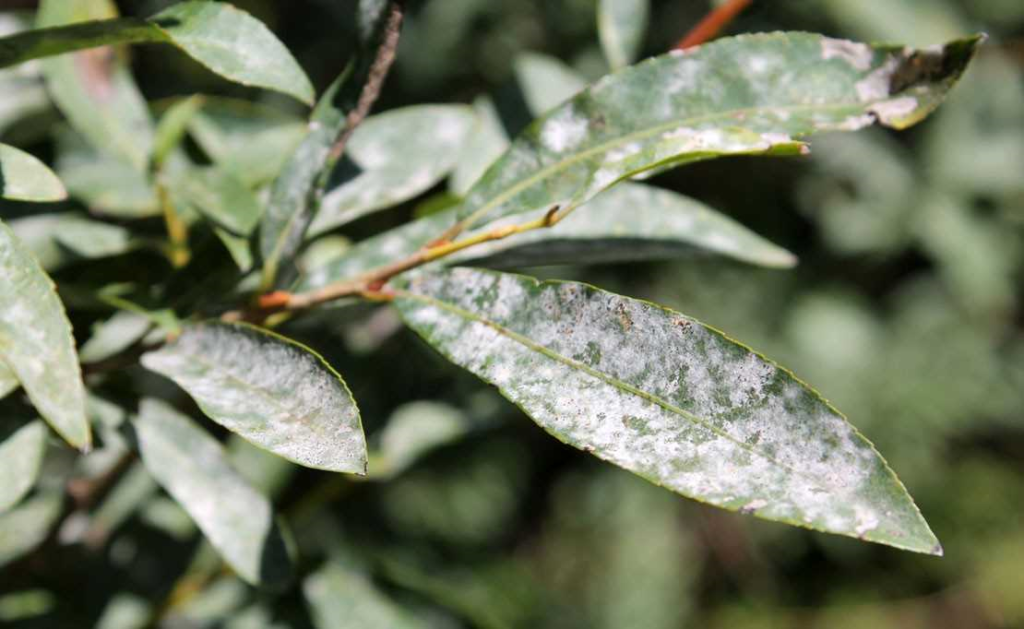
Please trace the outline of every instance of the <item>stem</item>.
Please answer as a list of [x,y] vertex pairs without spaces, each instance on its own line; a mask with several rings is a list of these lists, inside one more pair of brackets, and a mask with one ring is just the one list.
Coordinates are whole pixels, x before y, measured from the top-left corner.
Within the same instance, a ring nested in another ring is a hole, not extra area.
[[746,8],[751,4],[753,0],[729,0],[711,12],[704,18],[678,42],[675,48],[682,50],[699,45],[713,38],[726,26],[730,23]]
[[158,180],[155,186],[160,204],[162,208],[169,239],[168,259],[175,268],[180,268],[186,265],[191,257],[188,247],[188,227],[177,213],[166,187]]

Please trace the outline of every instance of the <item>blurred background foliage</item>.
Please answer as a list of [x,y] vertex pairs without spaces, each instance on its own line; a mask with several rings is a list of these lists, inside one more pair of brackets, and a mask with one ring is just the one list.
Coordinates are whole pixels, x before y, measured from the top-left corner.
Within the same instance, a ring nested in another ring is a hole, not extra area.
[[[438,358],[382,310],[358,308],[286,330],[321,351],[349,381],[386,473],[367,483],[295,467],[233,439],[229,444],[235,465],[274,499],[291,530],[309,580],[282,593],[255,591],[224,571],[187,517],[134,462],[97,496],[76,499],[75,485],[110,476],[103,449],[76,463],[54,443],[31,506],[56,518],[55,497],[65,485],[76,500],[44,545],[0,570],[0,621],[24,627],[141,627],[158,615],[167,627],[303,627],[354,604],[393,609],[380,626],[515,628],[949,628],[1024,627],[1024,3],[1016,0],[795,0],[755,3],[729,31],[810,30],[836,36],[927,45],[982,30],[992,37],[958,89],[931,120],[904,134],[879,130],[815,138],[809,159],[722,159],[662,174],[652,182],[704,201],[800,256],[794,270],[764,270],[713,257],[616,266],[546,268],[542,276],[591,281],[611,290],[663,303],[718,327],[794,370],[834,402],[881,451],[909,489],[946,549],[941,560],[778,525],[698,505],[556,442],[479,382]],[[557,57],[591,80],[607,72],[596,34],[596,0],[432,0],[413,3],[396,64],[376,111],[426,102],[471,102],[480,94],[492,94],[506,129],[514,135],[530,118],[514,64],[527,51]],[[282,122],[264,140],[226,137],[226,150],[253,152],[252,185],[267,161],[286,153],[300,111],[288,100],[228,85],[166,47],[125,50],[142,91],[160,109],[162,100],[198,92],[252,100],[279,111]],[[236,0],[236,4],[260,18],[290,47],[320,90],[338,73],[351,51],[354,3],[331,0]],[[0,74],[0,139],[64,161],[64,178],[82,163],[30,67]],[[664,52],[708,11],[709,1],[653,1],[644,54]],[[85,268],[64,260],[54,275],[66,300],[99,275],[143,281],[153,270],[129,255]],[[418,208],[412,202],[345,227],[343,236],[356,241],[407,220]],[[135,392],[166,386],[141,371],[132,371],[107,389],[112,401],[132,408]],[[124,410],[93,400],[112,444]],[[121,0],[124,15],[149,15],[169,3],[155,0]],[[81,341],[103,313],[74,322]],[[4,531],[0,530],[0,562],[7,563]],[[345,245],[334,233],[322,248]],[[7,13],[0,26],[18,28]]]

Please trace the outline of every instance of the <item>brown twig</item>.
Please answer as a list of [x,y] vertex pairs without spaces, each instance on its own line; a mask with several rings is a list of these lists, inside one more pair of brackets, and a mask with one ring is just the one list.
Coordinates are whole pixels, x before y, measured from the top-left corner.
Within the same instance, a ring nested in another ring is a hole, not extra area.
[[699,45],[715,37],[721,30],[735,19],[737,15],[751,4],[753,0],[730,0],[712,11],[681,39],[674,48],[684,50]]

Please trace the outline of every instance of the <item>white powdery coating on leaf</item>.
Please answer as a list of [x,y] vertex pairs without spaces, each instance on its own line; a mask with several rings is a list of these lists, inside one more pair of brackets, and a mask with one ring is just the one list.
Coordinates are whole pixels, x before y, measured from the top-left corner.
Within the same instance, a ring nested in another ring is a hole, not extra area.
[[874,450],[826,403],[786,372],[692,320],[642,302],[572,284],[546,284],[537,289],[523,277],[456,268],[446,273],[417,278],[412,290],[476,316],[471,318],[438,305],[410,300],[399,302],[409,323],[455,362],[494,384],[554,436],[685,495],[723,507],[757,512],[764,517],[802,523],[823,530],[847,534],[892,539],[900,534],[896,520],[879,530],[886,509],[906,511],[909,505],[890,493],[874,493],[873,484],[893,482]]
[[187,328],[179,339],[160,350],[143,356],[142,365],[172,379],[185,389],[211,418],[257,445],[302,465],[342,472],[364,472],[366,447],[357,408],[346,388],[316,356],[295,345],[241,326],[202,324]]
[[873,71],[866,77],[854,85],[859,99],[863,102],[867,102],[884,99],[890,96],[892,78],[900,63],[899,56],[891,55],[882,66]]
[[874,54],[870,46],[862,43],[853,42],[848,40],[835,39],[825,37],[821,43],[822,47],[823,59],[827,60],[835,58],[841,59],[849,64],[856,70],[865,71],[870,69]]
[[540,138],[543,145],[552,152],[559,153],[576,148],[587,137],[588,119],[575,113],[575,108],[570,106],[559,109],[556,113],[546,120],[540,132]]
[[889,123],[897,121],[908,116],[916,111],[918,107],[918,102],[916,98],[907,96],[877,103],[871,107],[871,111],[876,114],[881,121],[885,123]]

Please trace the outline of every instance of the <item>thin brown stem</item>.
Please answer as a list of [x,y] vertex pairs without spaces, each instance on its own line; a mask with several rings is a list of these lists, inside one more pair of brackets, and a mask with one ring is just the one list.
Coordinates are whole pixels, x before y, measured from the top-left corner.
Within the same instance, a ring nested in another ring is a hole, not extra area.
[[704,18],[679,41],[675,47],[682,50],[699,45],[713,38],[730,23],[746,8],[751,4],[752,0],[730,0],[711,12]]

